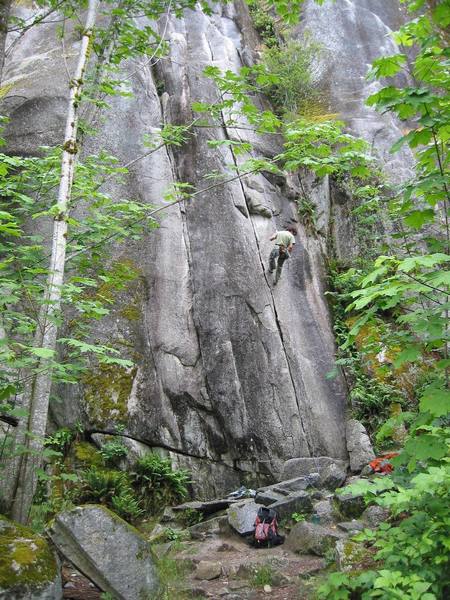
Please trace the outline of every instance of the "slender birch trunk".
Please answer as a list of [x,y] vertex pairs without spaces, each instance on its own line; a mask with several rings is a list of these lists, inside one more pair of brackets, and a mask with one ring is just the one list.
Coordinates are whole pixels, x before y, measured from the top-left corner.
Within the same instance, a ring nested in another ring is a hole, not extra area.
[[7,32],[8,18],[11,2],[8,0],[4,2],[0,2],[0,83],[2,80],[2,73],[5,55],[5,44]]
[[[35,347],[56,352],[57,329],[56,318],[60,308],[65,266],[67,237],[67,219],[69,212],[71,192],[78,150],[77,144],[78,110],[79,99],[89,58],[92,36],[97,14],[98,0],[89,0],[86,20],[76,70],[70,85],[70,93],[61,166],[61,175],[57,203],[58,212],[54,220],[51,256],[47,286],[39,318],[38,329],[35,340]],[[17,469],[11,482],[12,494],[11,517],[22,523],[27,522],[37,483],[37,469],[41,466],[43,445],[47,422],[50,392],[52,380],[51,359],[42,358],[30,385],[25,389],[22,405],[28,412],[28,417],[16,431],[16,445],[25,442],[26,450],[16,461]]]

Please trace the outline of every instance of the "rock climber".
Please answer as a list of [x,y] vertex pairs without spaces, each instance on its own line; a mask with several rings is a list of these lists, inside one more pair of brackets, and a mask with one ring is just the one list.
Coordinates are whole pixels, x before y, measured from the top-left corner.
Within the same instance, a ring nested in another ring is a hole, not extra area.
[[280,277],[282,268],[286,259],[290,258],[290,255],[293,249],[295,242],[295,237],[297,234],[297,230],[294,225],[290,225],[284,230],[275,232],[270,238],[271,241],[275,240],[275,247],[272,249],[269,260],[269,273],[273,273],[276,270],[274,285],[276,285]]

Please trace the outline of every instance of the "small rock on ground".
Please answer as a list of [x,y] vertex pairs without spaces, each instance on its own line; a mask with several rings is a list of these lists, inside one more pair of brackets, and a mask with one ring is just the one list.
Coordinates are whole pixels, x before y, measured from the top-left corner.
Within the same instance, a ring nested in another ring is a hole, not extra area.
[[219,578],[222,573],[222,567],[220,563],[211,561],[200,561],[194,574],[195,579],[202,580],[208,580],[208,581]]

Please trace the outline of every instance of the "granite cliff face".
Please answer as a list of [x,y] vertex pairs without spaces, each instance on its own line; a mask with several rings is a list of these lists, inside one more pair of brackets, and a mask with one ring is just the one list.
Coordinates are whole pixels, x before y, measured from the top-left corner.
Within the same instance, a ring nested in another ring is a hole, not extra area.
[[[305,180],[319,211],[319,233],[312,234],[300,221],[297,248],[276,289],[270,285],[266,271],[273,230],[299,220],[296,204],[298,181],[260,174],[211,189],[184,206],[168,207],[157,230],[150,231],[141,240],[116,249],[113,265],[136,270],[137,277],[119,296],[113,313],[93,333],[93,339],[113,343],[136,361],[131,371],[105,370],[92,373],[75,388],[57,390],[64,403],[53,405],[52,422],[60,426],[81,420],[88,431],[112,431],[117,423],[125,424],[125,435],[151,446],[166,449],[177,463],[190,467],[204,495],[220,492],[243,481],[250,470],[276,478],[287,459],[304,456],[329,456],[346,459],[345,420],[346,389],[341,378],[327,379],[326,374],[333,369],[334,343],[325,296],[324,252],[331,235],[339,255],[351,255],[354,249],[345,201],[328,181]],[[191,102],[214,100],[217,92],[201,72],[209,63],[232,71],[254,60],[258,42],[245,6],[239,1],[215,8],[211,18],[198,11],[187,11],[183,19],[162,19],[160,29],[170,43],[170,55],[151,66],[148,60],[131,61],[124,68],[134,92],[134,98],[116,98],[110,111],[97,121],[99,135],[88,143],[88,153],[104,148],[125,164],[146,152],[141,138],[165,122],[181,123],[191,121]],[[398,26],[402,16],[397,3],[380,0],[337,0],[334,4],[320,8],[308,1],[301,27],[307,27],[328,49],[321,70],[322,85],[328,88],[333,112],[341,112],[352,130],[372,142],[382,158],[389,161],[387,149],[398,133],[396,125],[362,107],[369,88],[363,77],[371,60],[394,49],[387,33]],[[78,46],[74,36],[62,46],[54,35],[54,24],[33,29],[20,39],[8,38],[2,85],[14,84],[2,104],[12,120],[7,132],[10,153],[34,154],[40,145],[61,141],[67,90],[67,68],[71,70]],[[173,181],[187,181],[200,190],[211,185],[205,177],[210,171],[226,172],[228,164],[240,164],[230,149],[211,149],[207,143],[211,138],[251,139],[259,153],[270,157],[278,151],[278,140],[256,139],[250,131],[199,129],[190,143],[174,152],[163,149],[133,164],[124,186],[108,190],[115,197],[130,196],[155,205],[161,205],[164,191]]]

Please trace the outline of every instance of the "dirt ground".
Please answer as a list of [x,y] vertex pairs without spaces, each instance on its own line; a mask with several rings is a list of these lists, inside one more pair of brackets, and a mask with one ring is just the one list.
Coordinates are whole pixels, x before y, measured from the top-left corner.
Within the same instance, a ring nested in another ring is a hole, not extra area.
[[[245,540],[237,535],[221,535],[215,534],[202,539],[174,544],[165,557],[174,564],[182,565],[183,576],[179,578],[175,576],[169,583],[169,589],[163,600],[184,600],[206,598],[217,600],[315,600],[309,584],[312,576],[324,569],[325,561],[321,558],[309,555],[297,555],[287,549],[285,545],[269,548],[256,549],[248,545]],[[69,564],[64,564],[62,571],[64,593],[63,600],[101,600],[101,591],[92,583]],[[197,578],[197,566],[204,561],[212,563],[220,570],[220,576],[210,580]]]
[[[325,560],[316,556],[294,554],[283,545],[268,549],[266,548],[256,549],[248,545],[245,540],[236,535],[227,537],[221,536],[212,536],[204,540],[184,543],[182,550],[175,555],[177,560],[190,562],[194,570],[186,578],[185,592],[190,589],[192,598],[206,598],[232,600],[260,600],[269,598],[273,600],[304,600],[311,599],[307,583],[311,576],[325,568]],[[197,580],[196,568],[203,561],[219,564],[221,568],[221,576],[211,580]],[[264,591],[264,583],[270,587]],[[175,595],[172,600],[178,600]]]

